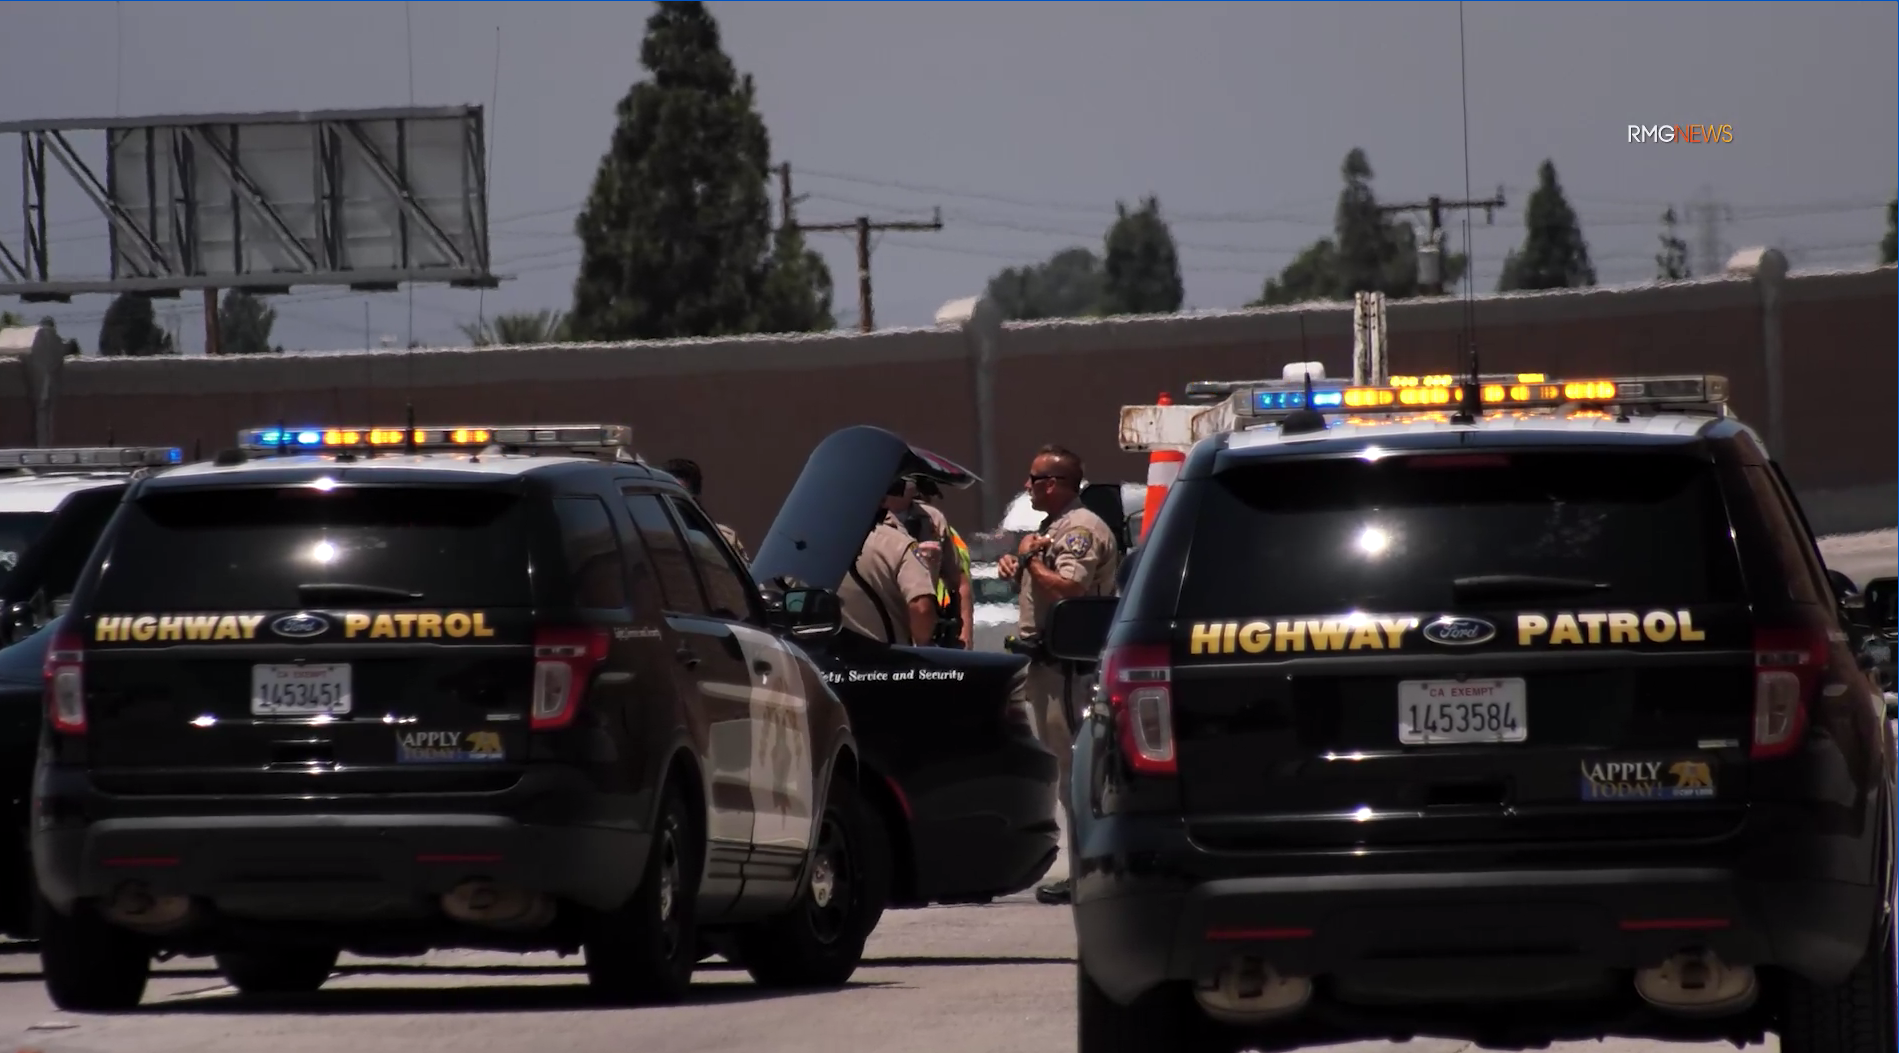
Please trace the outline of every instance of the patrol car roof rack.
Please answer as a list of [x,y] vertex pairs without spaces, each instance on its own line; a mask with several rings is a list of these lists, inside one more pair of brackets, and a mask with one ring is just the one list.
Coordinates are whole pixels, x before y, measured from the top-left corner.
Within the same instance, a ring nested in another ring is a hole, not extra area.
[[552,425],[512,425],[389,427],[262,427],[245,429],[239,433],[239,448],[253,453],[312,454],[347,456],[387,454],[461,452],[476,457],[487,454],[590,456],[614,460],[635,460],[630,453],[632,434],[630,426],[606,424],[556,424]]
[[0,472],[11,471],[35,474],[63,474],[129,471],[141,468],[164,467],[183,463],[183,450],[176,447],[61,447],[0,449]]
[[[1443,375],[1393,376],[1383,385],[1354,385],[1340,380],[1314,380],[1309,390],[1304,380],[1257,381],[1232,384],[1224,400],[1211,405],[1123,406],[1119,441],[1123,450],[1185,449],[1212,434],[1282,424],[1295,413],[1308,410],[1331,416],[1371,417],[1398,414],[1456,413],[1465,403],[1465,388],[1471,378]],[[1540,373],[1487,374],[1476,378],[1485,415],[1518,411],[1615,411],[1622,416],[1668,412],[1702,412],[1728,417],[1728,378],[1712,374],[1611,377],[1596,379],[1556,379]],[[1209,389],[1227,382],[1204,382]]]

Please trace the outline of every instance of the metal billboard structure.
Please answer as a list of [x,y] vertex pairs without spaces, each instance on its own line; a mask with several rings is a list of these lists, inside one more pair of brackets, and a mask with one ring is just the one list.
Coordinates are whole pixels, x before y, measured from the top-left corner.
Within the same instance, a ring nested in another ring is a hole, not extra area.
[[[381,292],[416,281],[492,289],[483,116],[481,106],[0,122],[0,135],[18,137],[24,236],[15,244],[0,224],[0,295],[64,303],[76,294],[132,292],[168,297],[187,290],[232,288],[271,293],[314,284]],[[55,266],[49,226],[48,174],[61,168],[107,226],[107,258],[81,252]],[[103,132],[105,149],[90,162],[74,140]]]

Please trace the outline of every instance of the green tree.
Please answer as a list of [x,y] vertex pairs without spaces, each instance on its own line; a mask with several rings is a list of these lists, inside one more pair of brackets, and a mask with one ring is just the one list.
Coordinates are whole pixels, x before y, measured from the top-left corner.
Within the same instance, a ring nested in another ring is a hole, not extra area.
[[1655,258],[1657,266],[1657,279],[1661,281],[1683,280],[1692,276],[1688,255],[1688,245],[1679,233],[1677,214],[1671,205],[1661,217],[1663,229],[1660,235],[1661,251]]
[[[1381,209],[1371,185],[1374,173],[1362,148],[1352,148],[1341,165],[1342,188],[1335,208],[1333,237],[1320,239],[1305,249],[1274,278],[1266,280],[1261,297],[1250,306],[1264,306],[1324,300],[1348,300],[1359,291],[1379,291],[1394,299],[1416,296],[1419,292],[1418,242],[1409,222],[1394,218]],[[1468,268],[1466,255],[1447,251],[1440,262],[1444,288],[1455,288]]]
[[1178,311],[1185,297],[1176,245],[1155,196],[1144,197],[1137,209],[1130,211],[1124,203],[1117,202],[1117,217],[1104,238],[1104,289],[1101,312],[1110,315],[1172,313]]
[[170,335],[156,324],[155,314],[150,297],[134,293],[122,293],[109,305],[102,321],[97,344],[100,356],[142,356],[167,355],[176,353]]
[[23,316],[11,311],[0,311],[0,328],[7,328],[24,326],[25,322]]
[[277,316],[275,310],[266,306],[262,299],[244,290],[233,289],[226,292],[217,312],[220,353],[225,355],[282,352],[282,347],[273,348],[270,342],[271,334]]
[[1506,256],[1499,282],[1499,291],[1560,289],[1593,286],[1597,280],[1575,212],[1567,202],[1552,162],[1546,159],[1539,167],[1537,188],[1530,195],[1525,211],[1525,237],[1522,247]]
[[770,146],[749,75],[740,76],[722,48],[718,24],[702,3],[661,1],[648,20],[640,61],[651,77],[634,85],[617,106],[617,124],[576,227],[583,253],[570,318],[572,337],[585,340],[669,338],[742,334],[779,324],[829,328],[829,274],[818,255],[808,252],[795,231],[772,233],[769,193]]
[[1044,263],[1007,268],[993,276],[987,284],[987,295],[996,305],[1005,320],[1029,320],[1099,316],[1104,301],[1106,280],[1100,257],[1088,248],[1077,246],[1058,251]]
[[1880,252],[1881,265],[1899,263],[1899,199],[1890,200],[1887,210],[1887,230],[1881,242]]
[[499,314],[483,322],[460,324],[458,328],[474,347],[499,345],[516,346],[558,343],[568,339],[567,315],[562,311],[544,309],[534,312],[512,312]]

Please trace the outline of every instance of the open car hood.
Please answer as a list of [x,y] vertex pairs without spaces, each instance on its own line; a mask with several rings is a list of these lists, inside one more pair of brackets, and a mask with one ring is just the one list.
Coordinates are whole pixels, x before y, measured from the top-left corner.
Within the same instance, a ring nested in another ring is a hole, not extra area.
[[942,456],[912,445],[890,431],[870,426],[854,426],[831,434],[814,449],[752,561],[750,570],[759,582],[836,590],[857,558],[891,482],[898,477],[931,479],[941,487],[965,488],[981,481],[975,474]]

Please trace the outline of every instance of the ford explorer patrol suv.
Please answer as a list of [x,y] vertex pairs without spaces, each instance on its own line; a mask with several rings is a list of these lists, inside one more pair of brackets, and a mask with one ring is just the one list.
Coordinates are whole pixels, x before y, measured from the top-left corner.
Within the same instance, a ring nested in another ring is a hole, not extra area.
[[51,999],[65,1009],[111,1009],[139,1002],[154,954],[208,955],[241,993],[316,990],[343,951],[409,956],[440,947],[584,951],[590,984],[611,1002],[678,998],[702,954],[698,930],[717,930],[763,985],[834,985],[850,976],[883,907],[890,861],[878,824],[856,789],[856,749],[843,708],[794,639],[837,632],[838,604],[822,589],[788,590],[772,611],[711,522],[673,478],[630,458],[623,426],[414,428],[252,429],[229,455],[134,482],[100,541],[46,654],[46,719],[31,805],[42,959]]
[[1687,376],[1570,381],[1513,376],[1397,378],[1382,386],[1248,383],[1229,394],[1236,426],[1197,442],[1163,505],[1123,599],[1069,599],[1053,611],[1050,647],[1069,661],[1099,660],[1101,688],[1077,737],[1072,792],[1080,1053],[1301,1048],[1308,1044],[1437,1036],[1503,1049],[1606,1036],[1749,1043],[1777,1033],[1783,1053],[1888,1053],[1894,1044],[1894,764],[1886,704],[1848,646],[1840,609],[1793,493],[1756,434],[1729,414],[1723,377]]

